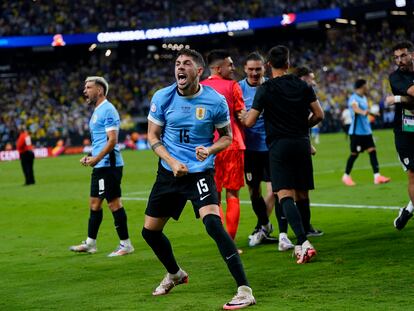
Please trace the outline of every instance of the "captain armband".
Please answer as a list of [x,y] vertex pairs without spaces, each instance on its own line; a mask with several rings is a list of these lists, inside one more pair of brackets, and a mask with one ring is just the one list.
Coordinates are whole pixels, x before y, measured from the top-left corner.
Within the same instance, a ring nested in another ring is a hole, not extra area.
[[155,151],[155,149],[156,149],[164,144],[160,141],[157,142],[152,145],[151,146],[152,150]]

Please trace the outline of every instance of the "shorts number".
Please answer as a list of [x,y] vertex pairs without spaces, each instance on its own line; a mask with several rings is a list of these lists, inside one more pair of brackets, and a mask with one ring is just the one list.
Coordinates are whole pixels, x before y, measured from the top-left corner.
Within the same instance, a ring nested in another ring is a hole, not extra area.
[[189,143],[190,141],[189,134],[189,130],[187,129],[181,129],[180,132],[180,143]]
[[204,193],[209,192],[209,190],[208,186],[205,182],[205,178],[200,179],[197,183],[197,187],[200,194],[200,195]]

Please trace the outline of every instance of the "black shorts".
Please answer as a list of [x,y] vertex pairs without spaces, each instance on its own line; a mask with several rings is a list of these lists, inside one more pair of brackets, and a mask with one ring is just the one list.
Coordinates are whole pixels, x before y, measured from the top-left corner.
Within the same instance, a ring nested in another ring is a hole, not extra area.
[[199,218],[199,209],[205,206],[213,204],[218,205],[218,195],[214,178],[214,169],[198,173],[193,173],[180,177],[174,177],[173,173],[163,167],[159,164],[156,180],[150,195],[145,213],[146,215],[157,218],[166,217],[171,217],[178,220],[182,211],[186,204],[187,200],[191,200],[196,217]]
[[409,170],[414,171],[414,134],[408,133],[395,133],[395,144],[399,159],[405,171]]
[[314,189],[313,168],[310,150],[310,143],[309,138],[284,138],[282,139],[277,139],[270,145],[269,152],[272,187],[275,192],[284,189],[309,190]]
[[245,178],[247,184],[253,188],[261,187],[260,186],[261,181],[270,182],[270,174],[269,155],[269,151],[257,151],[245,150],[244,166]]
[[351,152],[360,153],[368,149],[369,148],[374,147],[375,149],[375,144],[373,140],[373,136],[371,135],[356,135],[352,134],[351,136],[350,134],[350,146]]
[[92,172],[91,179],[91,184],[90,197],[98,197],[102,199],[105,199],[109,202],[116,198],[121,198],[121,183],[123,172],[123,167],[103,167],[101,168],[94,168]]

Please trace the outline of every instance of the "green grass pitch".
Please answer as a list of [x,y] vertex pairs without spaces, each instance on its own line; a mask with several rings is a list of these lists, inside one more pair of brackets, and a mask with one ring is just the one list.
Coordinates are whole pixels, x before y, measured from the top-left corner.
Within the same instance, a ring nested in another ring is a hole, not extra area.
[[[200,220],[196,220],[189,204],[178,222],[170,221],[165,230],[172,243],[178,263],[190,274],[189,284],[176,287],[168,296],[152,297],[151,292],[164,276],[165,271],[140,235],[148,193],[155,178],[157,159],[151,151],[135,152],[127,151],[123,153],[126,164],[124,169],[123,188],[124,204],[127,211],[130,235],[136,250],[134,254],[118,258],[105,257],[117,246],[118,241],[110,212],[105,205],[103,221],[98,238],[98,253],[93,255],[75,254],[68,251],[68,247],[86,238],[90,169],[79,166],[79,155],[35,160],[36,186],[23,187],[23,178],[19,162],[0,162],[0,241],[0,310],[218,310],[236,293],[236,287],[212,240],[208,237]],[[236,242],[243,249],[242,260],[258,304],[252,310],[413,310],[414,270],[414,221],[410,222],[401,233],[393,228],[393,220],[398,212],[394,209],[348,208],[343,205],[387,206],[392,207],[404,206],[408,202],[406,176],[397,160],[391,131],[375,131],[374,135],[382,174],[392,178],[391,184],[374,185],[368,156],[364,153],[357,159],[352,175],[358,186],[349,189],[341,184],[341,178],[349,152],[348,143],[342,134],[322,135],[314,161],[316,190],[311,193],[313,225],[325,231],[325,236],[311,239],[319,253],[315,261],[305,265],[297,265],[289,253],[279,253],[275,245],[264,245],[248,248],[247,238],[256,223],[250,204],[242,203],[240,224]],[[243,189],[240,196],[243,202],[248,201],[247,190]],[[339,207],[321,207],[316,204],[338,204]],[[272,222],[276,227],[276,220],[272,214]]]

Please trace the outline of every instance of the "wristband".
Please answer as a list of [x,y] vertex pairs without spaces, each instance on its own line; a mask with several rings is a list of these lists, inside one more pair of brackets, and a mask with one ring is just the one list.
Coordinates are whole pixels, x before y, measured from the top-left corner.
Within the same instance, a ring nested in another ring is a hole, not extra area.
[[401,96],[399,95],[395,95],[394,98],[394,102],[397,103],[401,103]]

